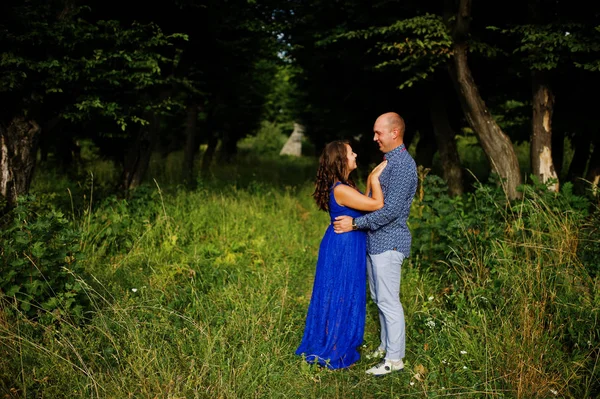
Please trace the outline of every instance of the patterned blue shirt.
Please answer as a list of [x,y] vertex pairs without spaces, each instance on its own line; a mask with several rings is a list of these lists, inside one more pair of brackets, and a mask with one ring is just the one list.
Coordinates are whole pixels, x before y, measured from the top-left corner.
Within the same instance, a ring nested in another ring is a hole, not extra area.
[[369,254],[378,254],[391,250],[399,251],[406,257],[410,256],[410,250],[412,237],[407,225],[411,204],[416,191],[418,181],[415,161],[408,152],[403,144],[385,154],[385,159],[389,162],[379,177],[384,197],[384,204],[383,208],[355,219],[358,228],[368,230],[367,237],[368,241],[367,248]]

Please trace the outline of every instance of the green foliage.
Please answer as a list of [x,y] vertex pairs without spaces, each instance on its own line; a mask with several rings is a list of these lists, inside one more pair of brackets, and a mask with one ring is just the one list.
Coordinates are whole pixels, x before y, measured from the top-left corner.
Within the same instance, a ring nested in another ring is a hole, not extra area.
[[160,198],[160,192],[145,185],[131,191],[127,199],[118,198],[113,195],[106,197],[96,204],[96,209],[87,211],[82,222],[84,231],[82,239],[85,247],[89,246],[93,247],[96,255],[111,256],[128,252],[139,237],[161,211]]
[[[476,191],[457,198],[448,198],[442,179],[428,175],[424,180],[419,197],[413,206],[410,220],[414,255],[428,275],[432,273],[440,277],[445,306],[415,315],[416,327],[425,337],[440,346],[436,351],[444,351],[453,342],[460,342],[465,354],[473,359],[493,348],[493,354],[487,361],[504,382],[496,381],[488,390],[516,387],[523,397],[545,392],[572,397],[585,396],[598,388],[598,380],[564,387],[564,377],[558,371],[569,357],[580,359],[582,368],[595,368],[589,356],[600,340],[598,333],[597,286],[598,245],[597,226],[597,210],[590,214],[590,201],[573,193],[571,183],[563,184],[560,193],[555,193],[532,177],[532,185],[521,185],[522,199],[509,204],[499,186],[478,185]],[[446,354],[443,364],[451,364],[451,354]]]
[[597,58],[600,53],[600,45],[598,41],[599,28],[584,24],[567,23],[569,24],[552,24],[520,25],[507,29],[499,30],[503,33],[513,37],[518,41],[513,53],[524,55],[521,60],[526,62],[529,68],[537,70],[553,70],[558,68],[562,62],[569,62],[578,67],[592,71],[597,70]]
[[238,142],[238,148],[241,153],[251,153],[257,156],[267,155],[272,156],[278,155],[286,142],[291,131],[291,123],[278,123],[263,121],[260,128],[255,136],[248,136]]
[[271,92],[266,96],[265,101],[263,116],[265,120],[281,124],[288,124],[296,118],[294,108],[297,104],[299,95],[298,90],[293,80],[300,72],[297,66],[289,64],[277,67],[277,72],[271,81]]
[[174,67],[178,61],[178,54],[173,44],[188,37],[182,34],[165,35],[156,24],[133,24],[126,28],[117,20],[91,22],[84,20],[87,7],[59,10],[53,9],[51,4],[38,4],[34,2],[12,7],[13,20],[1,22],[4,29],[0,29],[0,42],[9,50],[0,57],[0,66],[3,76],[0,82],[0,92],[12,101],[13,112],[32,110],[40,103],[54,101],[53,108],[62,103],[66,107],[58,111],[64,119],[75,121],[86,120],[92,116],[106,117],[116,122],[124,131],[129,123],[146,124],[143,113],[149,110],[164,111],[176,105],[172,100],[146,96],[151,88],[172,83],[162,69]]
[[386,60],[377,64],[375,69],[386,69],[391,67],[407,74],[408,78],[398,88],[410,87],[415,83],[430,77],[436,69],[445,64],[451,56],[452,39],[443,19],[439,16],[431,14],[426,14],[419,16],[399,20],[388,26],[371,28],[343,33],[318,42],[317,45],[323,45],[335,42],[342,39],[349,40],[364,40],[372,38],[379,39],[372,51],[385,55]]
[[29,317],[48,322],[56,318],[81,318],[88,304],[79,276],[83,269],[81,262],[84,258],[80,246],[81,232],[60,212],[32,196],[20,198],[17,207],[9,214],[5,216],[4,225],[0,234],[0,240],[3,244],[0,253],[0,291],[4,302],[16,301],[19,310]]
[[[497,240],[503,232],[498,228],[502,225],[503,219],[498,213],[498,208],[504,201],[504,195],[500,187],[478,184],[476,192],[466,194],[461,197],[450,197],[447,193],[447,187],[443,179],[435,175],[428,174],[425,178],[420,189],[419,198],[411,210],[410,224],[413,235],[413,243],[412,250],[420,263],[434,272],[445,276],[449,271],[445,263],[447,259],[467,248],[478,248],[471,254],[473,259],[481,259],[486,256],[483,252],[493,240]],[[451,281],[453,276],[447,276]]]
[[600,240],[597,238],[600,237],[600,208],[597,204],[592,210],[589,216],[582,225],[581,232],[581,242],[578,248],[578,255],[582,263],[586,268],[590,275],[596,278],[600,277]]

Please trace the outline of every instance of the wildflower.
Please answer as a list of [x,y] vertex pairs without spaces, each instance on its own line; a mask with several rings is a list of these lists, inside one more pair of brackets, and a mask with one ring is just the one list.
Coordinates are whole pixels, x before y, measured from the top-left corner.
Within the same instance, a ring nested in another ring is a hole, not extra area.
[[550,389],[550,391],[553,395],[557,396],[555,395],[558,395],[558,392],[556,390],[552,389]]
[[460,353],[464,355],[465,354],[467,354],[467,351],[461,350]]
[[410,384],[412,386],[415,384],[414,381],[411,381]]
[[432,320],[430,320],[425,323],[430,329],[433,329],[436,325],[434,321]]
[[430,301],[431,301],[435,298],[433,296],[429,296],[428,299]]
[[442,362],[444,364],[448,364],[447,361],[448,360],[443,359]]
[[467,366],[463,366],[463,369],[467,369]]
[[566,36],[570,35],[570,32],[566,31],[565,33],[565,37]]
[[137,288],[132,288],[131,291],[135,293],[136,291],[137,293]]

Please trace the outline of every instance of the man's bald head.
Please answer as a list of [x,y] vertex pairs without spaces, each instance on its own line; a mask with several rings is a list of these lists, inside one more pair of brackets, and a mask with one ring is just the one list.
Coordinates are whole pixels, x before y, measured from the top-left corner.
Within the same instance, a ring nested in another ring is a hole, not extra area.
[[389,112],[383,114],[378,117],[374,125],[374,141],[378,142],[381,151],[386,153],[402,144],[405,130],[405,124],[403,118],[398,114],[394,112]]

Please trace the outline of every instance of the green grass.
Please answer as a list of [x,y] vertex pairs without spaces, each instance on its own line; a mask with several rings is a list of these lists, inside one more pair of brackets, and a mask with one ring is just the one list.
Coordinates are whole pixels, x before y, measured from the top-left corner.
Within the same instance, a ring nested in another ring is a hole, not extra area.
[[[364,358],[347,370],[330,371],[306,364],[293,353],[301,340],[319,243],[328,223],[328,215],[317,210],[311,199],[314,161],[275,158],[265,161],[247,159],[218,168],[192,192],[163,182],[176,175],[168,167],[150,176],[154,179],[129,199],[105,198],[89,205],[90,192],[70,190],[87,199],[74,198],[73,224],[81,230],[82,255],[79,261],[86,273],[78,276],[92,302],[86,324],[65,320],[42,324],[24,318],[9,300],[0,314],[0,392],[4,397],[101,398],[354,398],[453,397],[470,398],[591,397],[598,392],[598,311],[600,303],[597,277],[591,276],[576,255],[581,220],[545,204],[542,197],[526,196],[520,207],[507,208],[504,239],[481,244],[467,228],[459,230],[470,244],[452,250],[449,242],[447,259],[439,259],[449,275],[436,273],[413,256],[403,266],[401,298],[405,308],[407,327],[407,351],[405,372],[374,379],[363,372],[374,363]],[[374,349],[378,342],[378,324],[374,305],[369,301],[363,353]],[[70,197],[63,190],[50,199],[70,209]]]

